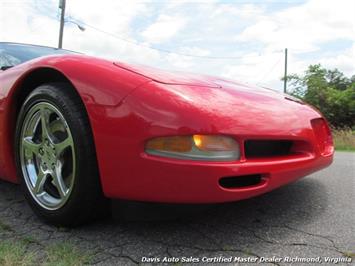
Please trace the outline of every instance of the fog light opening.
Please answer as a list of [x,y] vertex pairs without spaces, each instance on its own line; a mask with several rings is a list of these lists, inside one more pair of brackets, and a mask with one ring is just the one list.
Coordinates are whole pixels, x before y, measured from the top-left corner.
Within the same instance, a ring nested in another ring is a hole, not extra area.
[[252,175],[235,176],[229,177],[224,177],[219,180],[219,185],[224,188],[228,189],[243,188],[259,185],[263,182],[263,179],[261,174],[254,174]]

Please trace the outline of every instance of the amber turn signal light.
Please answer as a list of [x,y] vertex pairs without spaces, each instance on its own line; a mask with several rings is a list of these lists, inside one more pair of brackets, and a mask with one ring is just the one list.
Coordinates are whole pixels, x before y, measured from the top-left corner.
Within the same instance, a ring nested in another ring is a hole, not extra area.
[[215,135],[194,135],[190,136],[177,136],[157,137],[146,142],[145,151],[147,154],[178,159],[200,160],[207,161],[233,161],[239,159],[240,155],[240,151],[238,143],[233,138],[225,136]]

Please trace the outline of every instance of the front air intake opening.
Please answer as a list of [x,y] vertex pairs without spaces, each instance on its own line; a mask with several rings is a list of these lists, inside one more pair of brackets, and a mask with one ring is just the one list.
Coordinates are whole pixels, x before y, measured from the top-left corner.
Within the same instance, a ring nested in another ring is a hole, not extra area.
[[224,177],[219,180],[219,183],[221,187],[229,189],[238,188],[243,188],[257,185],[261,183],[262,181],[262,175],[260,174],[255,174],[253,175],[234,176],[232,177]]
[[261,158],[266,157],[283,156],[290,155],[291,153],[291,149],[293,145],[293,141],[287,140],[248,140],[246,141],[245,142],[245,157],[248,158]]

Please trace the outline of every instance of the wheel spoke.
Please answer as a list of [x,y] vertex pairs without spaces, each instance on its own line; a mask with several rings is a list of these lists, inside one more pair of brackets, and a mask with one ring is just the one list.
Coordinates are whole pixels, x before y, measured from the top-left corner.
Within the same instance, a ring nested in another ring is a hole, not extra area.
[[39,172],[37,176],[36,182],[34,187],[33,190],[35,194],[41,194],[44,190],[44,185],[46,181],[47,175],[42,172],[44,171],[40,170],[39,171]]
[[42,136],[42,141],[44,142],[46,139],[51,140],[50,135],[49,119],[49,115],[45,108],[41,108],[40,113],[41,111],[41,118]]
[[31,153],[31,155],[33,154],[38,155],[39,150],[40,146],[40,145],[33,142],[31,137],[27,137],[23,139],[22,144],[26,151],[27,151]]
[[67,195],[68,191],[66,184],[65,184],[61,174],[62,170],[62,164],[59,160],[53,171],[53,176],[52,174],[53,182],[54,186],[56,187],[60,196],[60,198],[65,198]]
[[65,140],[59,143],[54,144],[56,155],[57,153],[57,157],[60,157],[64,151],[66,149],[70,147],[73,147],[73,141],[71,137],[67,137]]

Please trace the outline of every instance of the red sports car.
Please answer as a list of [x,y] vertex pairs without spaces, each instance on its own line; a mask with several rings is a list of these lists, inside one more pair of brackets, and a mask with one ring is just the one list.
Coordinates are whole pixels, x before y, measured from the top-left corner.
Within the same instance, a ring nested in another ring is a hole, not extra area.
[[64,50],[47,47],[12,43],[0,43],[0,175],[4,180],[21,183],[27,200],[37,214],[48,222],[64,225],[76,225],[96,216],[107,206],[108,198],[153,202],[176,203],[214,203],[240,200],[259,195],[296,180],[331,164],[334,150],[330,131],[326,121],[319,112],[295,98],[266,89],[214,77],[181,73],[172,73],[148,67],[109,61]]

